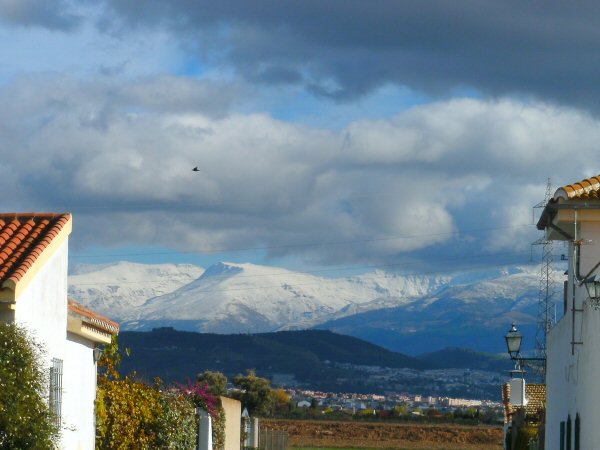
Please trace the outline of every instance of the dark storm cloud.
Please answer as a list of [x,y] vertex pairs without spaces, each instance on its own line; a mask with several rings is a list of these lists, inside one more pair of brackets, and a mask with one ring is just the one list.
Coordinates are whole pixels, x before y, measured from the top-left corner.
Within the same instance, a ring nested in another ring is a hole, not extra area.
[[76,27],[80,22],[81,18],[72,12],[67,2],[60,0],[0,0],[0,21],[15,26],[33,26],[56,30],[68,31]]
[[141,9],[138,2],[131,0],[107,0],[114,15],[127,27],[164,26],[205,56],[211,55],[233,65],[247,78],[267,82],[302,82],[313,92],[341,99],[353,98],[386,83],[395,83],[437,94],[446,93],[456,88],[471,87],[493,95],[520,93],[576,104],[595,105],[600,98],[597,80],[600,72],[600,26],[600,3],[493,1],[399,1],[395,0],[372,2],[352,0],[338,1],[307,0],[295,1],[263,1],[231,0],[224,1],[148,0]]

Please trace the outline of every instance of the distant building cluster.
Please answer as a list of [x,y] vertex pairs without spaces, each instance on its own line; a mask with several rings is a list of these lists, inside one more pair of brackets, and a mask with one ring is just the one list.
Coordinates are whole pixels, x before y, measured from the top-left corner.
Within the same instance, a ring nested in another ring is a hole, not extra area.
[[297,406],[303,408],[318,407],[322,409],[329,408],[333,410],[349,410],[356,412],[369,410],[378,411],[390,411],[400,407],[405,407],[408,414],[422,414],[433,408],[441,412],[452,412],[458,409],[475,408],[496,411],[501,416],[503,412],[503,403],[486,400],[478,400],[459,398],[428,396],[418,394],[400,393],[391,393],[387,395],[346,393],[329,393],[311,390],[291,389],[286,390]]
[[[505,378],[496,372],[467,369],[451,369],[419,370],[407,368],[393,368],[352,364],[348,363],[331,363],[336,367],[362,372],[368,375],[368,384],[374,391],[393,392],[419,392],[423,395],[439,397],[468,398],[481,400],[495,398],[500,399],[500,390],[498,386]],[[291,387],[295,385],[286,385]]]

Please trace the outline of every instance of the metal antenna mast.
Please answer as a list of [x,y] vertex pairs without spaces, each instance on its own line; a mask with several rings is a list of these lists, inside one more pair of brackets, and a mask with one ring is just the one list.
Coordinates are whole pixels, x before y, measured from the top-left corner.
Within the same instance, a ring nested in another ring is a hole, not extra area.
[[[546,337],[547,333],[554,324],[555,319],[552,314],[554,307],[553,299],[555,292],[555,284],[553,266],[553,242],[544,236],[533,243],[532,245],[542,245],[542,258],[540,272],[537,317],[536,342],[536,353],[539,358],[546,358]],[[534,209],[541,208],[545,208],[552,196],[551,180],[548,177],[545,197],[544,201],[534,206]],[[545,380],[545,366],[540,367],[539,375]]]

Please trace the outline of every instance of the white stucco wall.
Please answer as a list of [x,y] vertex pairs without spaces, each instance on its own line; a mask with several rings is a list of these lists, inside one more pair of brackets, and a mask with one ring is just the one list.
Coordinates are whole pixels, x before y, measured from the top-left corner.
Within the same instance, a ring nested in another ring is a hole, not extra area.
[[94,403],[96,392],[96,368],[93,358],[93,350],[94,344],[89,340],[68,332],[65,350],[63,384],[63,443],[66,449],[94,449],[95,432],[94,411]]
[[571,357],[571,330],[569,316],[567,315],[550,331],[547,337],[547,370],[546,375],[547,395],[546,426],[545,437],[547,450],[560,450],[560,422],[566,420],[568,415],[576,406],[570,401],[576,394],[572,362],[575,358]]
[[35,339],[45,347],[46,367],[50,367],[52,358],[60,358],[63,362],[63,376],[61,450],[93,450],[95,430],[94,423],[94,403],[96,387],[96,372],[92,354],[93,342],[67,332],[67,316],[68,312],[67,299],[68,245],[68,238],[39,271],[27,287],[17,299],[14,315],[15,322],[26,327]]
[[[586,289],[575,281],[575,307],[583,311],[575,313],[574,320],[571,309],[573,296],[573,271],[572,260],[569,270],[568,310],[565,315],[547,336],[547,370],[546,379],[548,396],[547,400],[545,450],[560,450],[560,422],[566,422],[569,415],[571,419],[571,448],[574,450],[575,420],[578,413],[580,417],[580,449],[600,449],[600,416],[597,411],[600,405],[600,307],[594,305],[589,299]],[[585,240],[581,248],[580,275],[585,276],[600,260],[600,224],[592,223],[582,223],[579,237]],[[573,335],[575,341],[583,344],[571,346]],[[569,255],[573,255],[571,246]],[[598,269],[593,273],[600,274]]]
[[64,359],[67,324],[67,296],[68,240],[65,241],[58,250],[40,270],[16,301],[15,322],[24,325],[29,329],[36,340],[45,346],[48,366],[52,358]]

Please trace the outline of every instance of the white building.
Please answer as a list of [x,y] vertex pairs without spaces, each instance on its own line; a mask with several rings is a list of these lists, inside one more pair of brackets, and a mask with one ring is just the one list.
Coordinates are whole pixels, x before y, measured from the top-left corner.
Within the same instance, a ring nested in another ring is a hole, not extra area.
[[61,449],[76,450],[94,449],[95,429],[94,404],[96,392],[96,362],[94,356],[94,348],[103,343],[110,343],[111,335],[118,333],[118,324],[111,321],[67,298],[68,237],[72,228],[72,218],[70,214],[4,213],[0,215],[0,320],[19,323],[27,328],[36,340],[45,347],[50,389],[49,393],[51,405],[61,425]]
[[600,176],[559,188],[544,210],[538,224],[539,229],[545,230],[548,238],[567,242],[569,266],[564,292],[564,316],[547,334],[547,371],[546,378],[547,392],[545,450],[577,450],[600,449],[600,388],[597,383],[600,378],[600,300],[595,292],[596,287],[600,295],[600,287],[594,279],[600,280]]

